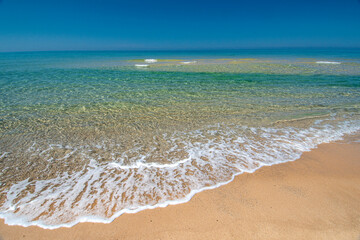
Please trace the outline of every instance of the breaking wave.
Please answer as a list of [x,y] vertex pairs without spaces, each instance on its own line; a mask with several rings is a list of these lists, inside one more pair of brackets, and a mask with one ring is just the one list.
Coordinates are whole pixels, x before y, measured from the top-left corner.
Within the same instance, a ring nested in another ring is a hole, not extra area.
[[[234,125],[230,126],[221,125],[209,126],[203,129],[190,132],[176,132],[171,135],[163,136],[171,146],[167,155],[170,163],[164,164],[153,162],[149,163],[142,158],[130,165],[125,165],[121,158],[105,162],[90,157],[88,147],[80,148],[72,148],[71,146],[53,145],[47,149],[32,149],[34,155],[40,152],[49,152],[53,149],[66,147],[69,151],[64,155],[52,161],[60,161],[75,154],[89,159],[89,163],[79,171],[72,173],[62,173],[55,178],[42,180],[34,180],[28,179],[15,183],[7,189],[5,200],[0,205],[0,217],[5,219],[6,224],[27,226],[34,225],[49,229],[61,227],[70,227],[80,222],[100,222],[107,223],[124,213],[132,213],[151,208],[162,207],[189,201],[193,195],[204,190],[218,187],[231,181],[236,175],[246,172],[253,172],[263,166],[267,166],[298,159],[304,151],[308,151],[323,143],[339,140],[346,134],[354,133],[360,130],[360,123],[357,119],[334,124],[323,120],[317,120],[311,127],[305,128],[286,127],[278,128],[264,127],[254,128]],[[0,153],[1,158],[5,157],[7,153]],[[186,154],[176,154],[184,151]]]

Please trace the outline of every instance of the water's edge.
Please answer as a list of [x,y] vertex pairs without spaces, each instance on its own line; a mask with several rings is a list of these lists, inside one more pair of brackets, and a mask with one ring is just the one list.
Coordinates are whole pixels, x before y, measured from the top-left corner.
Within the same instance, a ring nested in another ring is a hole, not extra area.
[[[352,135],[359,134],[359,129],[354,129],[356,130],[346,133],[342,133],[342,135],[330,140],[325,140],[314,146],[308,149],[303,151],[299,156],[293,159],[271,163],[263,163],[255,169],[251,170],[242,170],[237,173],[233,174],[230,180],[224,182],[220,182],[212,186],[206,187],[196,190],[192,190],[185,198],[174,200],[170,200],[163,203],[152,205],[139,207],[136,209],[130,209],[126,208],[119,211],[115,213],[112,217],[108,218],[103,218],[95,216],[83,216],[76,219],[75,221],[68,223],[56,225],[48,225],[44,224],[40,221],[28,222],[13,218],[8,214],[4,212],[0,214],[0,218],[4,219],[5,224],[12,226],[23,226],[21,227],[37,226],[44,229],[55,229],[64,227],[69,228],[79,223],[110,223],[120,216],[125,213],[136,213],[145,210],[149,209],[162,208],[166,207],[170,205],[175,205],[185,203],[191,200],[194,195],[203,191],[208,190],[214,189],[227,184],[233,181],[235,177],[243,173],[252,173],[264,166],[270,166],[293,161],[300,159],[303,153],[312,151],[314,149],[318,148],[319,145],[324,144],[337,142],[342,140],[346,137],[350,137]],[[179,164],[176,164],[170,167],[176,167]]]

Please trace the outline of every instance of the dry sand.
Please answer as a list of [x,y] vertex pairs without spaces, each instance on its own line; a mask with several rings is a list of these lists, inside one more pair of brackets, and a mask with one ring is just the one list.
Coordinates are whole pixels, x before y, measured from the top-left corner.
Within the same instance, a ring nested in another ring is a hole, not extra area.
[[26,228],[6,225],[1,220],[0,227],[0,235],[4,240],[19,239],[64,239],[68,240],[83,239],[89,240],[94,239],[106,240],[127,239],[327,239],[349,239],[360,240],[360,143],[345,144],[341,143],[322,144],[316,149],[303,155],[299,160],[269,167],[264,167],[252,174],[244,174],[237,176],[233,182],[217,189],[205,191],[196,195],[190,202],[183,204],[139,212],[135,214],[124,214],[110,224],[101,224],[83,223],[70,228],[62,228],[54,230],[46,230],[36,227],[30,227]]

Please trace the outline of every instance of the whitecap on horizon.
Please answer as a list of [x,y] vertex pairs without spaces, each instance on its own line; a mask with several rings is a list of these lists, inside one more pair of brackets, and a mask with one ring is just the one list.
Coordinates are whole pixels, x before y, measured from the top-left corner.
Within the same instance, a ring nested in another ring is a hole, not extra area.
[[145,59],[144,61],[147,63],[154,63],[158,61],[157,59]]
[[146,64],[135,64],[135,67],[144,68],[144,67],[148,67],[150,65]]
[[325,61],[316,61],[317,64],[342,64],[339,62]]
[[180,63],[184,64],[192,64],[198,62],[196,61],[185,61]]

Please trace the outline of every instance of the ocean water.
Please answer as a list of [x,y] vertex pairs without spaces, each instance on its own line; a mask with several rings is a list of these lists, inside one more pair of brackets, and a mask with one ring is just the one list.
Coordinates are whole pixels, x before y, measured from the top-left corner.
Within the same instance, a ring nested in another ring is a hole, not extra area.
[[[357,136],[360,130],[360,49],[263,49],[263,50],[143,52],[60,52],[0,53],[0,215],[7,224],[27,226],[36,225],[50,229],[73,225],[79,222],[110,222],[121,214],[185,202],[198,192],[226,184],[238,174],[255,171],[261,167],[298,159],[304,151],[308,151],[323,143],[339,140],[350,134]],[[157,59],[149,64],[145,59]]]

